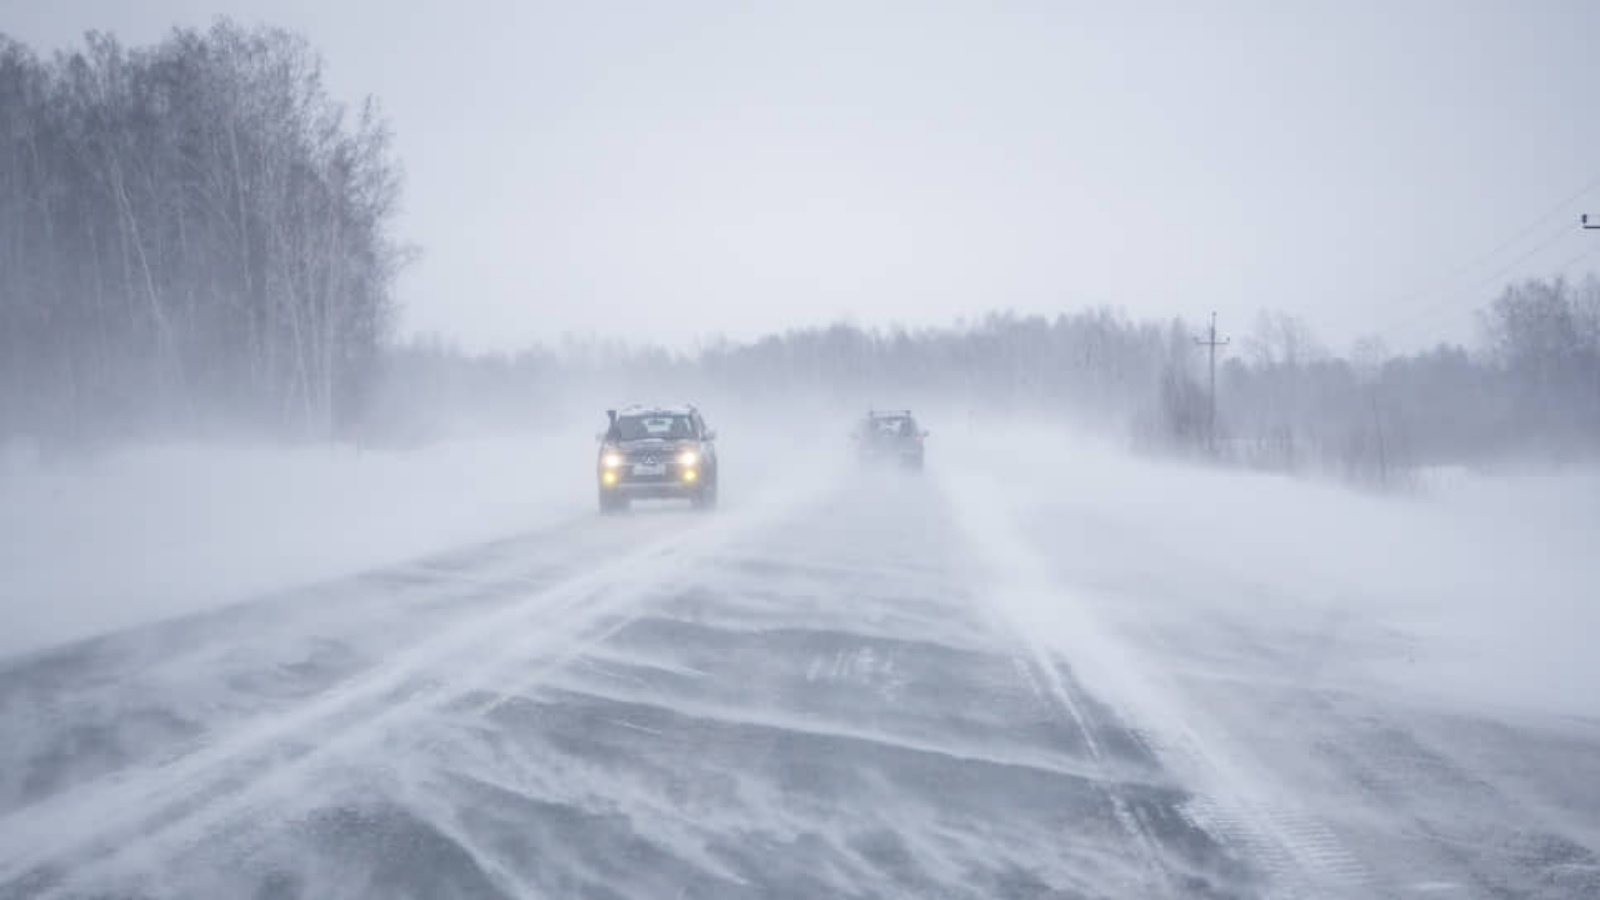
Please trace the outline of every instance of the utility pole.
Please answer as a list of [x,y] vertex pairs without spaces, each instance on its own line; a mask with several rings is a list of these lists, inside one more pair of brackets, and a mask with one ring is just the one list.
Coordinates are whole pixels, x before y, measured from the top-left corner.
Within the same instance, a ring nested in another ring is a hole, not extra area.
[[1195,344],[1207,347],[1209,359],[1209,373],[1207,435],[1208,451],[1215,453],[1216,385],[1216,351],[1219,346],[1227,346],[1231,340],[1227,338],[1218,341],[1216,327],[1216,314],[1213,310],[1210,319],[1210,324],[1207,337],[1203,339],[1198,337],[1194,338]]
[[[1600,230],[1600,221],[1592,222],[1590,214],[1582,214],[1580,222],[1583,229],[1590,230]],[[1600,404],[1600,366],[1597,366],[1595,372],[1595,384],[1597,395],[1596,402]]]

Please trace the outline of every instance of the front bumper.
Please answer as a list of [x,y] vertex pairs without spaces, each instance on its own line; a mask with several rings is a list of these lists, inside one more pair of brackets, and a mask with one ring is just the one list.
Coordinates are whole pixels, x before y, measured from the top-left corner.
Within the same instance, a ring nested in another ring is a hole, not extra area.
[[704,491],[706,482],[706,472],[700,468],[690,469],[672,466],[660,474],[638,475],[623,467],[616,469],[602,469],[597,475],[600,489],[604,492],[642,499],[695,497]]
[[878,464],[920,465],[925,457],[923,448],[913,445],[909,446],[896,446],[865,448],[857,455],[864,463]]
[[692,486],[663,484],[659,485],[647,484],[628,484],[615,486],[602,486],[602,490],[609,493],[634,499],[691,499],[701,495],[704,489],[698,484]]

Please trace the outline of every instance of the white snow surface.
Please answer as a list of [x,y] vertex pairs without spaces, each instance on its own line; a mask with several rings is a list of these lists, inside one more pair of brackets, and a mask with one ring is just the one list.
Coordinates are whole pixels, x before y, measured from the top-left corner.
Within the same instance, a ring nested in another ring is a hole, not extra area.
[[[487,880],[512,897],[603,883],[626,897],[656,895],[609,854],[648,846],[653,873],[741,897],[775,886],[879,895],[950,888],[950,896],[1021,895],[1043,885],[1099,896],[1187,896],[1198,878],[1232,896],[1580,896],[1600,882],[1600,705],[1591,637],[1600,629],[1600,475],[1447,475],[1419,494],[1386,498],[1315,482],[1136,459],[1100,441],[1045,428],[934,421],[925,474],[841,468],[842,428],[803,426],[791,421],[719,421],[725,504],[716,514],[597,516],[589,429],[449,442],[403,452],[177,445],[118,453],[68,467],[13,460],[0,476],[0,657],[268,596],[200,626],[18,662],[0,700],[12,738],[0,758],[0,886],[53,885],[51,871],[75,872],[50,897],[187,877],[181,897],[237,892],[228,843],[256,823],[272,841],[258,858],[337,895],[378,892],[373,873],[403,871],[406,895],[429,895],[431,869]],[[414,868],[362,843],[361,819],[448,846]],[[102,756],[81,750],[81,736],[115,735]]]
[[[1592,644],[1600,618],[1600,473],[1478,475],[1458,469],[1429,479],[1426,493],[1398,498],[1366,495],[1324,483],[1132,459],[1100,441],[1047,429],[987,425],[936,435],[930,457],[946,474],[985,473],[982,489],[1029,519],[1048,552],[1072,563],[1064,574],[1082,590],[1130,596],[1138,605],[1106,601],[1106,615],[1179,622],[1224,615],[1325,631],[1330,642],[1316,678],[1381,678],[1396,687],[1458,702],[1600,715],[1600,694],[1582,687],[1600,675]],[[585,515],[592,509],[591,433],[571,427],[557,434],[452,440],[413,449],[358,451],[350,447],[173,444],[126,449],[80,462],[48,466],[17,455],[0,472],[0,656],[230,604],[269,592],[367,570]],[[1092,535],[1093,554],[1074,553]]]
[[1600,716],[1600,695],[1587,688],[1600,674],[1592,637],[1600,632],[1600,473],[1485,475],[1457,472],[1413,496],[1376,496],[1321,482],[1134,459],[1093,440],[1037,429],[988,429],[964,448],[967,469],[994,471],[996,459],[1007,462],[985,486],[1034,526],[1034,538],[1061,562],[1057,573],[1112,621],[1179,632],[1231,619],[1266,632],[1281,629],[1319,639],[1318,653],[1302,659],[1304,679],[1364,682],[1469,707]]
[[592,437],[580,434],[450,441],[414,449],[358,451],[350,446],[277,446],[173,444],[124,449],[87,460],[48,466],[18,458],[0,476],[0,612],[8,625],[0,633],[0,656],[214,608],[278,590],[393,564],[436,551],[506,536],[584,512],[592,506]]

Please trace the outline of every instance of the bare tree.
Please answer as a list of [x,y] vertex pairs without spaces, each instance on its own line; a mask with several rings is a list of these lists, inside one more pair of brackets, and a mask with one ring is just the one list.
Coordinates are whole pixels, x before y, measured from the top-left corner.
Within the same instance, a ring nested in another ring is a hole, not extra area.
[[358,416],[392,324],[392,280],[406,256],[391,234],[399,181],[386,124],[370,101],[352,117],[324,91],[317,54],[301,39],[274,29],[244,29],[223,20],[206,32],[177,31],[155,47],[129,50],[107,35],[90,33],[81,48],[42,62],[13,41],[0,39],[0,108],[10,126],[0,136],[0,321],[7,379],[0,390],[0,434],[81,431],[87,421],[109,434],[174,427],[191,430],[218,417],[316,436],[333,434],[342,420]]

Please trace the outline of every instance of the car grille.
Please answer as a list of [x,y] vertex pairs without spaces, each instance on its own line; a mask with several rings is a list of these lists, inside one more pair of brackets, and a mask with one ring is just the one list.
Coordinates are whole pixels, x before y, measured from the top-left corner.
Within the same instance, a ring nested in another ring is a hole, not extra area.
[[[680,451],[676,445],[656,446],[640,448],[623,448],[624,465],[620,474],[623,481],[635,484],[676,483],[679,473],[677,458]],[[662,466],[662,471],[658,474],[645,474],[635,472],[635,466]]]

